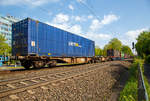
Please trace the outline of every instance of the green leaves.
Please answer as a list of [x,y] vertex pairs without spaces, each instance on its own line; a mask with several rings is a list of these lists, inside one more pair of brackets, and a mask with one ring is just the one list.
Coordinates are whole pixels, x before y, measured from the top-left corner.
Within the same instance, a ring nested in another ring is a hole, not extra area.
[[2,35],[0,35],[0,55],[10,55],[11,51],[11,47],[6,43],[6,40],[4,36]]
[[103,54],[103,50],[97,46],[95,48],[95,56],[102,56]]
[[150,32],[144,31],[146,32],[143,32],[138,36],[136,45],[135,46],[135,47],[137,51],[138,55],[144,58],[149,55],[150,55]]
[[116,50],[121,51],[124,53],[131,55],[133,55],[133,54],[129,46],[123,45],[122,45],[121,41],[116,38],[112,38],[114,39],[110,39],[112,40],[107,44],[104,46],[104,51],[107,51],[107,49],[112,49]]
[[129,46],[125,45],[122,45],[121,51],[126,54],[128,54],[132,56],[133,56],[133,54]]
[[109,42],[108,47],[110,49],[112,49],[121,51],[122,44],[121,41],[116,38],[114,38]]
[[121,41],[116,38],[114,38],[112,39],[111,40],[108,44],[104,46],[104,50],[110,49],[119,50],[120,52],[122,45]]
[[104,46],[104,49],[100,49],[97,45],[95,48],[95,56],[107,56],[107,51],[108,49],[112,49],[117,50],[129,55],[133,56],[133,54],[129,46],[125,45],[122,45],[121,41],[116,38],[114,38],[110,40],[109,43]]

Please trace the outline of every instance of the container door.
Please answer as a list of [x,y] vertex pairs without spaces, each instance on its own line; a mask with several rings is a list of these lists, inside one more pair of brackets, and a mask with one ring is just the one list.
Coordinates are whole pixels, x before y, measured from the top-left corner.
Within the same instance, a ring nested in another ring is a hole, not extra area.
[[30,18],[29,23],[28,27],[29,26],[28,28],[28,33],[29,31],[28,35],[28,39],[29,43],[28,41],[29,49],[29,54],[37,54],[37,30],[38,30],[36,26],[37,26],[35,21],[32,21]]

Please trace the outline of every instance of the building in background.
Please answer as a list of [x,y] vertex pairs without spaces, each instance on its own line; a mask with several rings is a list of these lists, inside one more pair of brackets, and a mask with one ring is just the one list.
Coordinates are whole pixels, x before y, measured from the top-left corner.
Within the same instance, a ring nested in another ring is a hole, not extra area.
[[5,37],[7,41],[6,41],[11,47],[12,33],[12,23],[17,22],[20,20],[14,17],[9,15],[5,16],[5,17],[0,15],[0,34],[5,36]]

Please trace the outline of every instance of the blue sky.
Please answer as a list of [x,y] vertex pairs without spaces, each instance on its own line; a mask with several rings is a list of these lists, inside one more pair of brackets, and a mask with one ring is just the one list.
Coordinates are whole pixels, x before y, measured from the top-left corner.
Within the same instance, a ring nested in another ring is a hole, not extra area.
[[121,40],[123,44],[131,46],[132,41],[136,42],[136,39],[140,32],[150,29],[150,1],[148,0],[0,0],[0,14],[4,16],[8,14],[16,17],[22,19],[27,17],[31,17],[32,18],[46,23],[60,28],[77,34],[86,37],[95,41],[96,45],[97,45],[103,49],[104,45],[108,43],[112,38],[116,37],[120,40]]

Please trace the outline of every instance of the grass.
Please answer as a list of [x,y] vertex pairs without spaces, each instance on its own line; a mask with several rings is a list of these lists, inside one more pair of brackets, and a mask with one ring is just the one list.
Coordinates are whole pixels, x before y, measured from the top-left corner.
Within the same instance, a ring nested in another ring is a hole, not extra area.
[[144,80],[147,92],[148,96],[149,100],[150,98],[150,84],[149,84],[147,79],[144,75]]
[[138,87],[137,81],[138,83],[137,76],[137,71],[138,73],[137,69],[137,65],[138,67],[137,61],[133,61],[135,62],[131,65],[129,73],[130,76],[129,79],[126,84],[123,90],[120,94],[120,96],[119,101],[137,101],[137,90],[138,92],[137,85]]
[[[120,96],[119,101],[137,101],[138,99],[137,100],[138,94],[137,96],[138,92],[138,76],[137,78],[138,72],[138,65],[139,63],[142,68],[142,72],[144,72],[144,70],[143,66],[144,60],[139,59],[135,59],[133,64],[132,65],[130,69],[130,74],[129,72],[130,76],[129,79],[126,84],[123,90],[120,94]],[[149,84],[147,79],[144,75],[144,80],[148,96],[149,100],[150,98],[150,84]]]
[[141,67],[144,80],[145,86],[146,86],[146,90],[148,95],[148,99],[150,99],[150,84],[149,84],[147,79],[145,75],[144,74],[144,70],[143,63],[144,65],[144,60],[140,60],[139,62]]
[[144,74],[144,66],[143,68],[144,61],[142,61],[141,64],[142,72],[144,79],[144,81],[146,88],[148,96],[148,99],[150,99],[150,84],[149,84],[147,79],[145,75]]

